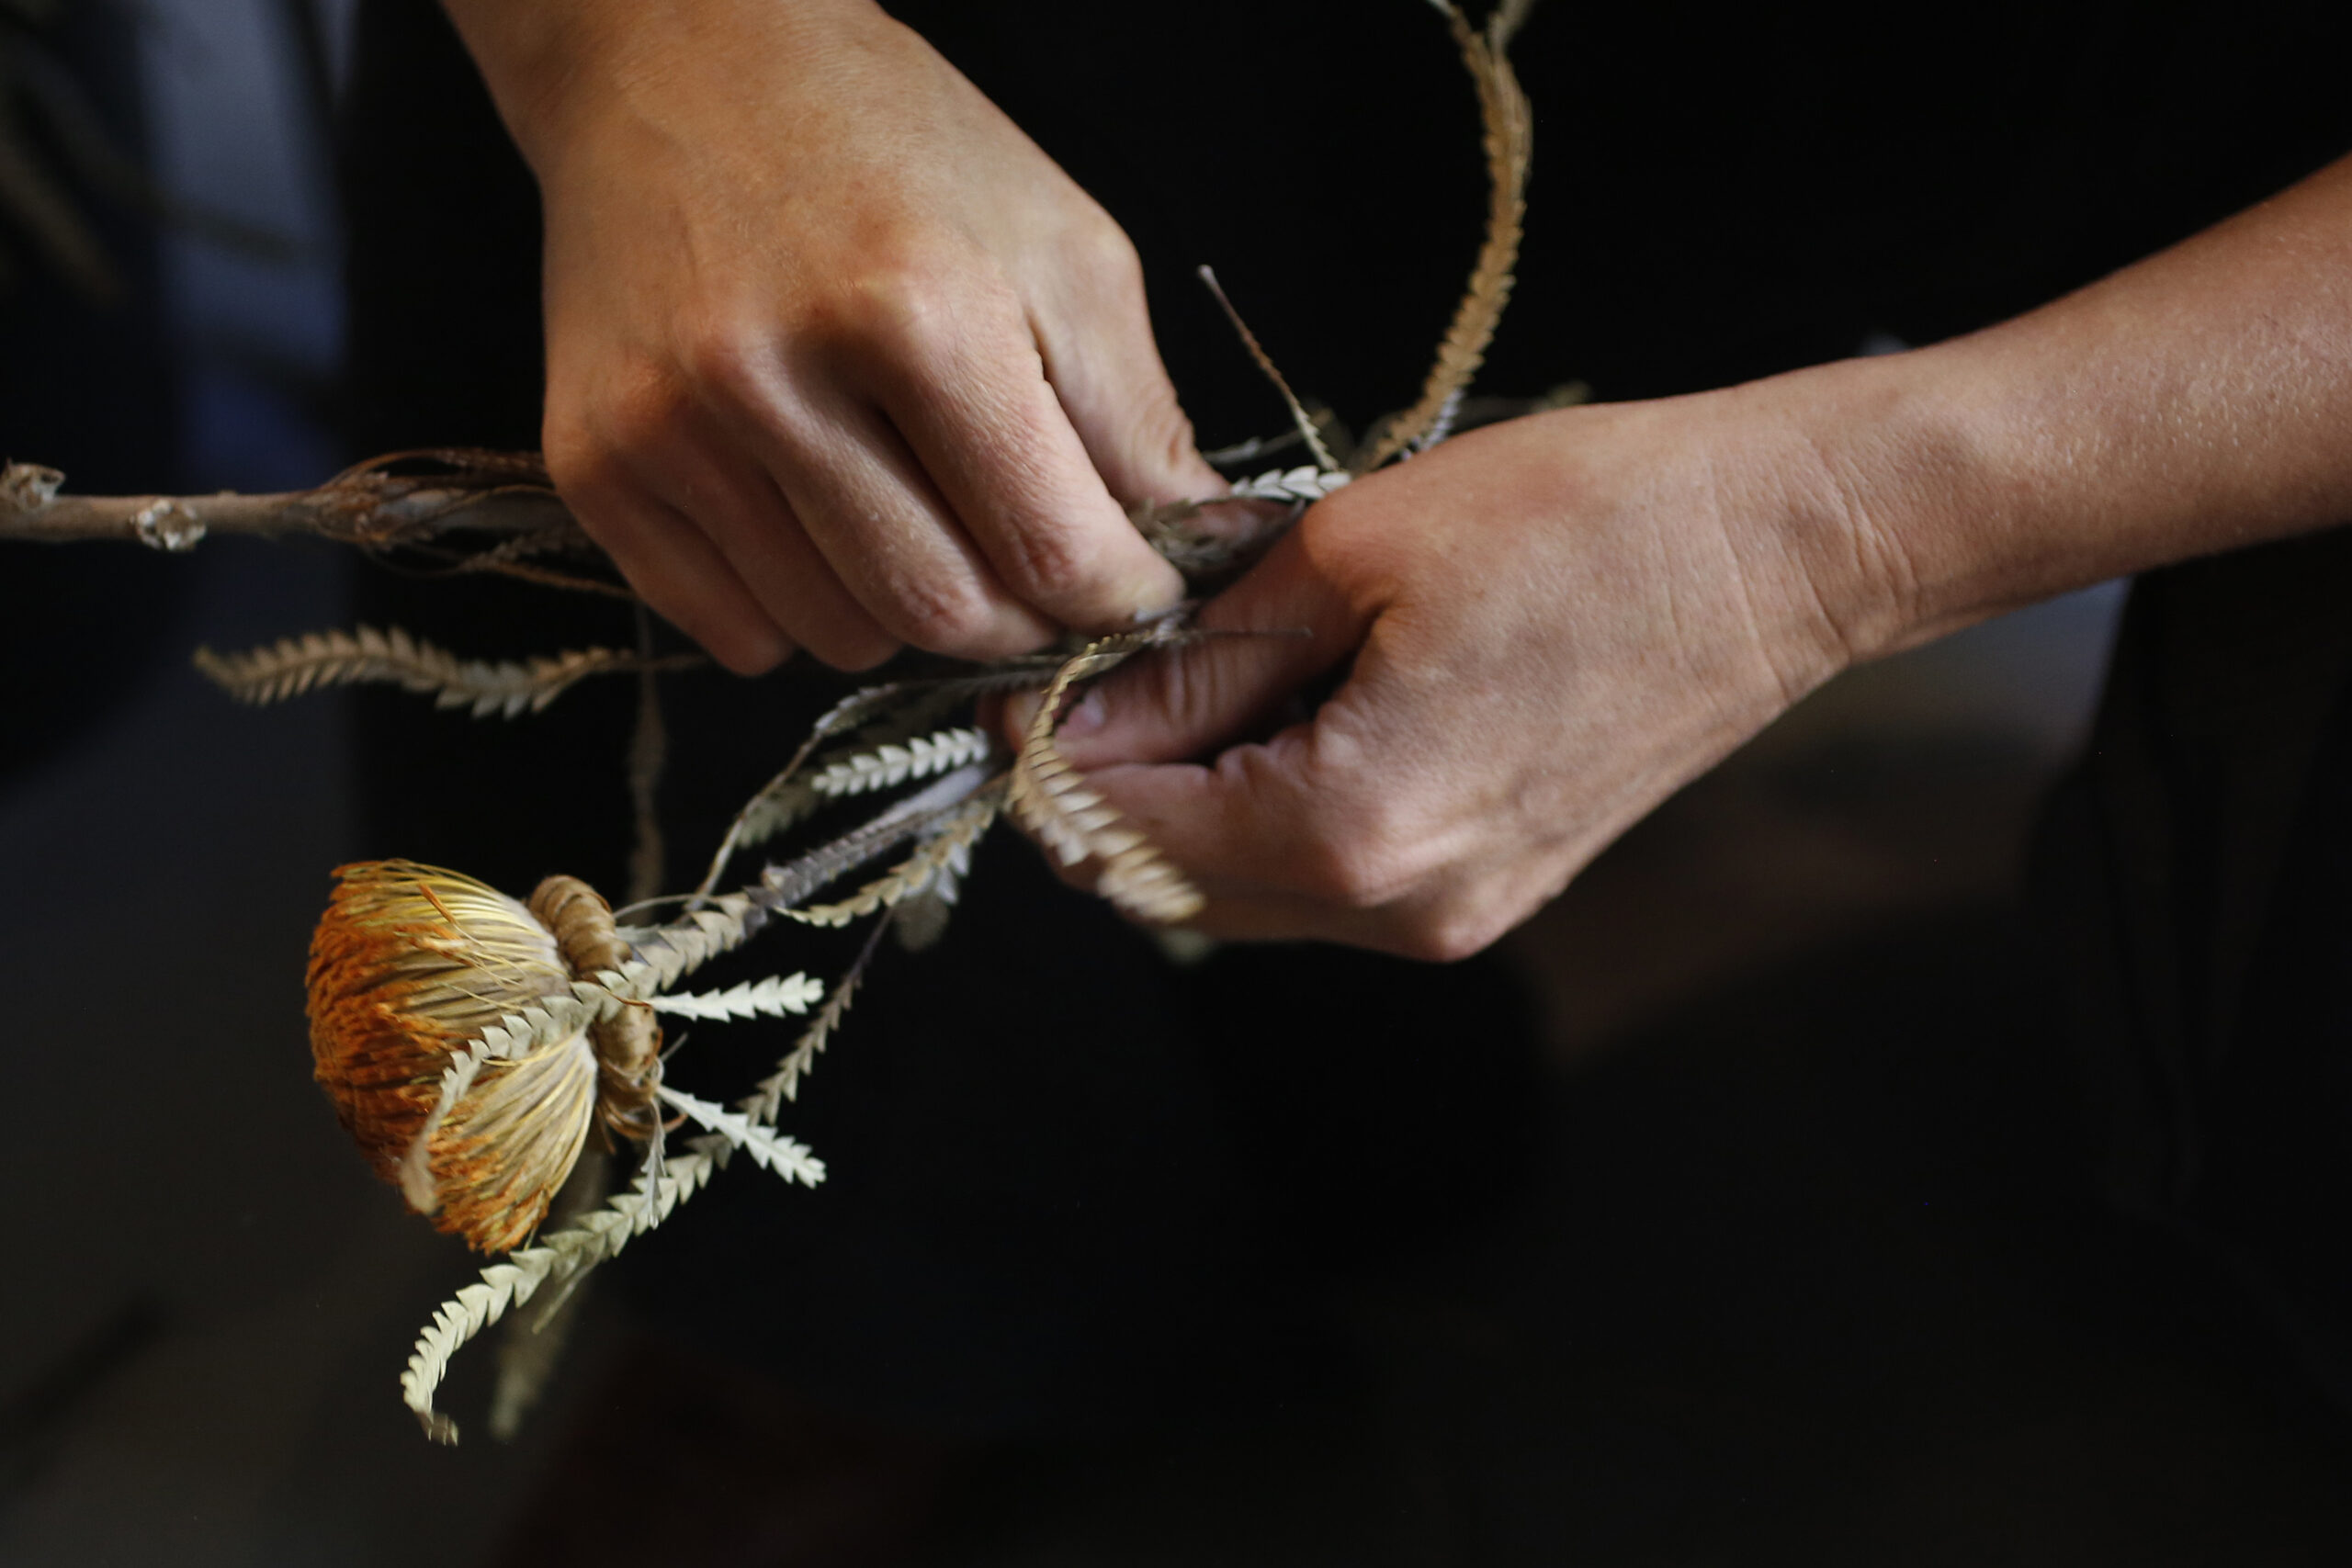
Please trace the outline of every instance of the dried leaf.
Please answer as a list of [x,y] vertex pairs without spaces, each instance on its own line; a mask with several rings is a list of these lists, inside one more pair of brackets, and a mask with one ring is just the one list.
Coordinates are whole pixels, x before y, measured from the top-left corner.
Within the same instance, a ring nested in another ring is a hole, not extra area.
[[[922,734],[959,703],[991,693],[1041,687],[1050,680],[1057,660],[1024,657],[1008,660],[975,675],[885,683],[854,693],[819,718],[793,758],[739,813],[714,856],[695,897],[707,897],[735,852],[781,833],[832,797],[817,787],[814,776],[803,771],[810,765],[820,774],[880,744],[906,741]],[[860,745],[824,753],[810,763],[810,755],[820,741],[854,729],[860,730]]]
[[749,1155],[757,1163],[789,1181],[795,1180],[813,1188],[823,1180],[826,1168],[807,1147],[770,1128],[752,1122],[747,1117],[665,1085],[660,1090],[662,1100],[712,1132],[727,1139],[732,1146]]
[[790,862],[768,866],[750,892],[766,909],[780,913],[801,903],[851,870],[907,841],[933,831],[990,782],[986,767],[976,763],[957,770],[894,805],[854,829]]
[[810,780],[811,787],[821,796],[843,796],[893,787],[911,780],[928,777],[984,760],[991,750],[990,737],[977,728],[955,728],[911,739],[904,745],[886,743],[874,750],[854,753],[820,770]]
[[779,1017],[804,1013],[824,995],[822,984],[797,971],[788,976],[770,976],[757,982],[745,982],[722,991],[654,996],[648,1002],[654,1011],[709,1021],[749,1018],[758,1015]]
[[939,831],[882,877],[865,885],[851,898],[838,903],[777,910],[779,915],[808,924],[836,928],[897,905],[899,900],[931,886],[942,874],[960,875],[967,868],[971,846],[993,821],[1004,800],[1001,783],[985,788],[944,821]]
[[1345,486],[1353,476],[1344,471],[1302,466],[1286,470],[1272,470],[1235,481],[1228,497],[1220,499],[1241,499],[1312,503]]
[[797,1100],[797,1084],[812,1067],[816,1055],[822,1051],[846,1012],[873,958],[883,927],[878,923],[811,1023],[769,1077],[760,1082],[754,1092],[737,1105],[753,1122],[773,1126],[785,1100]]
[[1032,720],[1010,779],[1009,800],[1018,820],[1068,866],[1091,858],[1102,863],[1095,891],[1119,908],[1155,924],[1178,923],[1198,913],[1204,901],[1198,891],[1160,852],[1088,785],[1054,743],[1062,703],[1074,682],[1104,673],[1143,648],[1169,643],[1171,635],[1156,630],[1102,638],[1065,664],[1046,691]]
[[[489,1419],[492,1436],[502,1442],[516,1438],[527,1416],[539,1403],[569,1341],[588,1269],[582,1269],[560,1290],[537,1293],[508,1314],[496,1354],[496,1373]],[[611,1194],[612,1162],[600,1156],[581,1160],[551,1206],[545,1224],[558,1231],[570,1228],[604,1204]]]
[[649,660],[633,651],[605,648],[579,649],[522,662],[467,660],[394,626],[386,631],[364,625],[348,633],[338,630],[315,633],[240,654],[224,655],[200,647],[193,657],[197,669],[239,701],[263,705],[322,687],[383,682],[433,696],[439,707],[467,707],[477,718],[495,714],[509,717],[542,710],[578,681],[595,674],[684,668],[703,661],[696,656],[682,656]]
[[693,1141],[693,1152],[674,1157],[571,1227],[541,1236],[538,1241],[482,1269],[481,1278],[441,1306],[417,1341],[401,1380],[404,1403],[416,1414],[427,1436],[437,1443],[455,1444],[458,1434],[455,1422],[434,1409],[433,1399],[456,1352],[514,1305],[527,1303],[539,1289],[560,1285],[620,1252],[629,1239],[664,1221],[679,1204],[703,1187],[733,1146],[724,1134]]
[[1473,29],[1458,7],[1445,0],[1432,0],[1447,19],[1477,90],[1491,194],[1487,234],[1468,284],[1417,401],[1368,443],[1352,466],[1357,473],[1368,472],[1402,453],[1420,449],[1441,438],[1462,395],[1479,367],[1510,297],[1524,216],[1524,194],[1532,151],[1532,117],[1527,100],[1506,56],[1508,40],[1530,7],[1525,4],[1505,4],[1495,12],[1484,35]]

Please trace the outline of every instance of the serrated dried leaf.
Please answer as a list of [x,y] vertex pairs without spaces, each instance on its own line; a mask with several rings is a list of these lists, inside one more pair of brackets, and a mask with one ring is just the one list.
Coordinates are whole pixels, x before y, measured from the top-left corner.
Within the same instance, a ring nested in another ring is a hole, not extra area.
[[770,976],[757,982],[745,982],[722,991],[658,995],[648,999],[653,1011],[710,1021],[750,1018],[759,1015],[776,1017],[802,1014],[824,995],[823,986],[802,972],[785,976]]
[[263,705],[322,687],[382,682],[434,697],[435,706],[468,708],[476,717],[541,711],[580,680],[597,674],[684,668],[702,660],[686,655],[649,661],[631,650],[597,647],[506,663],[466,660],[396,627],[383,630],[363,625],[353,631],[317,632],[243,653],[224,655],[200,647],[193,657],[198,670],[239,701]]
[[722,1135],[694,1140],[693,1152],[673,1157],[649,1179],[645,1177],[571,1227],[548,1235],[481,1270],[481,1278],[441,1306],[416,1342],[401,1380],[403,1398],[433,1441],[453,1445],[459,1436],[455,1422],[434,1408],[434,1397],[456,1352],[515,1304],[527,1302],[540,1289],[557,1286],[620,1252],[629,1239],[661,1224],[684,1201],[704,1187],[732,1145]]
[[1351,466],[1357,473],[1368,472],[1406,451],[1422,449],[1442,438],[1450,415],[1481,364],[1510,294],[1525,211],[1524,193],[1532,152],[1532,113],[1508,58],[1506,45],[1531,6],[1507,3],[1495,11],[1484,34],[1473,28],[1457,6],[1443,0],[1431,0],[1448,22],[1476,89],[1480,106],[1490,191],[1487,233],[1466,288],[1416,402],[1369,440]]
[[665,1085],[660,1090],[662,1100],[752,1158],[757,1163],[786,1179],[814,1188],[825,1179],[825,1166],[806,1146],[743,1115]]
[[1086,784],[1054,742],[1063,701],[1075,682],[1104,673],[1143,648],[1169,643],[1170,635],[1157,630],[1101,638],[1065,664],[1045,694],[1028,728],[1010,779],[1009,799],[1017,819],[1067,866],[1094,858],[1103,865],[1095,890],[1117,908],[1154,924],[1178,923],[1198,913],[1204,901],[1198,890],[1138,831]]
[[1346,472],[1303,466],[1285,470],[1272,470],[1234,481],[1229,496],[1222,499],[1245,499],[1312,503],[1345,486],[1353,476]]
[[[788,762],[738,812],[695,895],[705,898],[717,885],[735,853],[785,831],[834,797],[817,787],[816,777],[882,744],[907,742],[923,734],[957,704],[997,692],[1041,687],[1052,677],[1054,660],[1023,657],[1006,661],[975,675],[891,682],[855,692],[820,716]],[[860,743],[810,758],[819,742],[857,729]]]
[[893,907],[901,899],[930,886],[943,874],[962,874],[972,845],[995,818],[1004,798],[1001,780],[986,787],[944,821],[939,830],[899,864],[876,880],[867,883],[852,897],[839,903],[778,909],[778,915],[807,924],[837,928]]
[[738,1108],[753,1122],[773,1126],[785,1100],[797,1100],[797,1082],[812,1069],[815,1058],[825,1047],[848,1010],[877,947],[882,928],[878,923],[850,966],[802,1035],[768,1077],[761,1081],[752,1095],[738,1102]]
[[990,737],[977,728],[953,728],[910,739],[906,744],[886,743],[873,750],[852,754],[820,770],[809,780],[813,791],[823,796],[841,796],[871,792],[933,775],[984,760],[991,750]]

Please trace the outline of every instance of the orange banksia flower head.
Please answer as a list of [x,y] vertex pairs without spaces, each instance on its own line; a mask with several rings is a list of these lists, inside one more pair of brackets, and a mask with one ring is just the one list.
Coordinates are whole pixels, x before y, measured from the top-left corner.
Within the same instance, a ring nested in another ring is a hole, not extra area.
[[413,1207],[483,1252],[520,1247],[539,1224],[596,1124],[641,1139],[655,1128],[660,1036],[647,1008],[630,1005],[505,1055],[480,1050],[484,1035],[628,958],[603,899],[577,878],[548,877],[526,905],[454,872],[399,860],[345,865],[311,944],[307,987],[315,1075],[379,1176],[400,1187]]

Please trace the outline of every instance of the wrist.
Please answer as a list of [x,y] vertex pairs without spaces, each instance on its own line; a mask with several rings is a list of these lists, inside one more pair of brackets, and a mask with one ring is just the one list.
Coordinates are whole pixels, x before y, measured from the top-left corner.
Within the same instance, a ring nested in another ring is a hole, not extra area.
[[2123,569],[2098,558],[2078,534],[2051,525],[2049,485],[2033,481],[2019,458],[2017,410],[2004,400],[2000,372],[1976,363],[1968,340],[1904,354],[1834,362],[1727,390],[1724,397],[1750,402],[1777,431],[1779,483],[1770,541],[1801,594],[1814,606],[1819,635],[1840,668],[1885,656]]
[[442,0],[443,6],[481,75],[502,119],[527,163],[537,172],[552,122],[580,80],[594,76],[593,62],[610,43],[617,7],[599,0],[582,0],[577,4],[515,4],[509,0]]
[[525,158],[544,183],[562,149],[575,139],[583,118],[608,110],[640,86],[655,92],[696,90],[675,82],[662,62],[663,57],[719,62],[803,59],[826,31],[888,19],[873,0],[441,0],[483,77],[503,120]]

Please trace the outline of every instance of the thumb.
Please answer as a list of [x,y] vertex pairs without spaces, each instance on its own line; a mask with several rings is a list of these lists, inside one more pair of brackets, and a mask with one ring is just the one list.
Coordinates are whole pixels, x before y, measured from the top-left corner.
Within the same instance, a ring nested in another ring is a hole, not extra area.
[[[1359,647],[1371,618],[1314,569],[1295,529],[1238,582],[1202,609],[1198,619],[1203,639],[1136,658],[1088,692],[1065,716],[1057,739],[1064,756],[1081,770],[1129,762],[1165,763],[1205,756],[1275,724],[1305,686],[1344,663]],[[1017,745],[1038,699],[1029,694],[1007,705],[1007,733]]]

